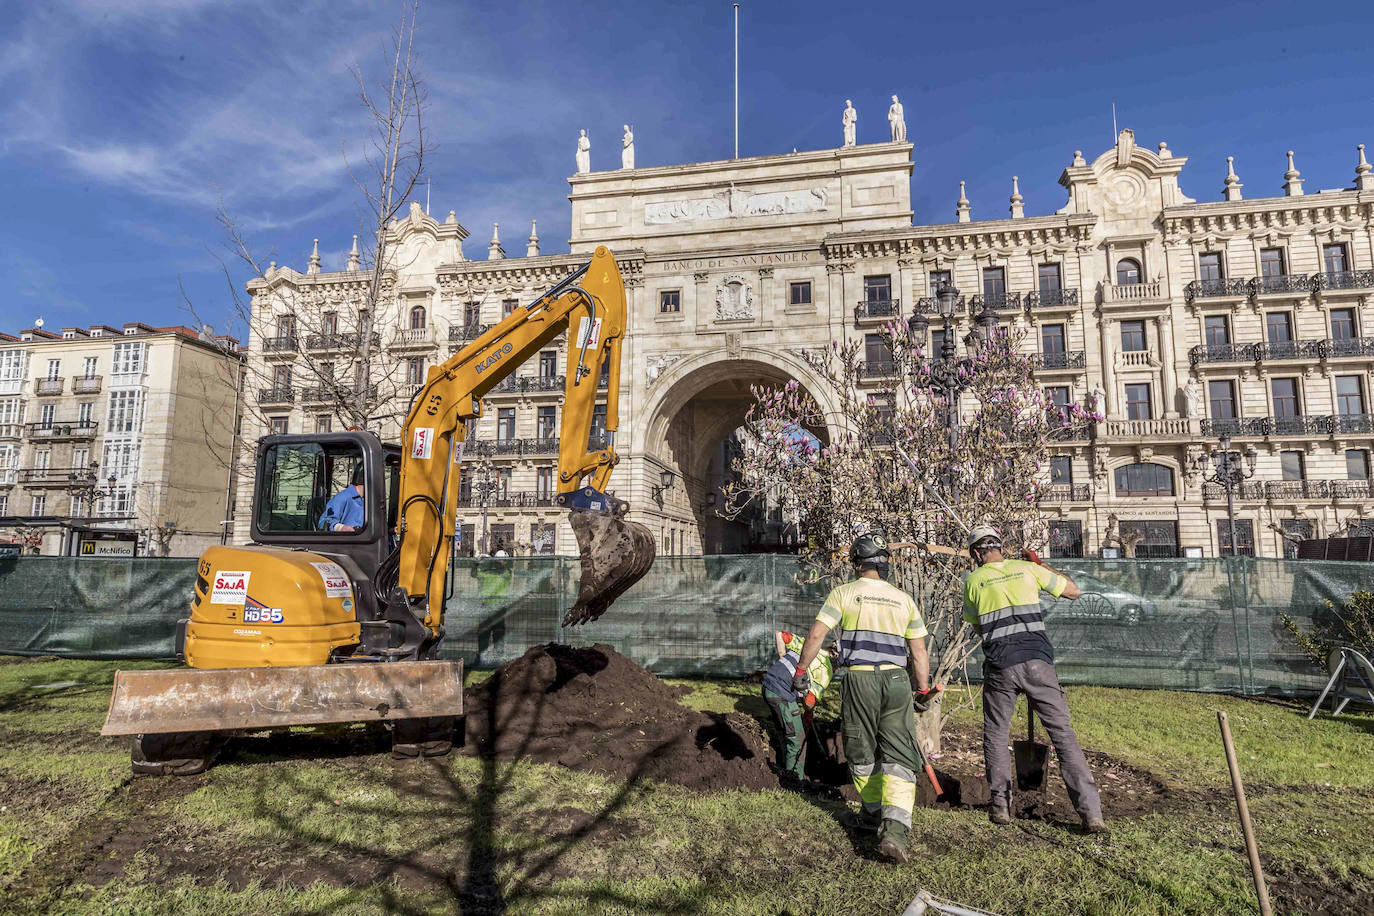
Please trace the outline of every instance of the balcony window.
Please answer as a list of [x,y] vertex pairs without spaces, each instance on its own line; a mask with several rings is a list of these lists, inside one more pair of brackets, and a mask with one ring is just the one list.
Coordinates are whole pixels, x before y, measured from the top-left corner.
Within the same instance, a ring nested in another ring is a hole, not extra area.
[[1116,264],[1116,284],[1120,286],[1137,285],[1141,283],[1141,267],[1140,262],[1132,258],[1123,258]]
[[1067,407],[1070,402],[1070,390],[1068,386],[1050,386],[1045,388],[1045,393],[1050,404],[1062,407]]
[[1305,461],[1303,452],[1294,450],[1287,450],[1280,453],[1282,475],[1282,479],[1286,481],[1298,481],[1305,480]]
[[1336,274],[1343,273],[1349,270],[1349,263],[1345,244],[1340,243],[1322,245],[1323,268],[1326,274]]
[[539,359],[539,376],[543,378],[551,378],[556,376],[557,372],[557,352],[554,350],[545,350],[540,352]]
[[1285,536],[1281,540],[1284,559],[1297,559],[1297,541],[1312,539],[1315,535],[1314,524],[1308,519],[1289,519],[1282,519],[1280,523],[1282,532]]
[[291,367],[287,366],[276,366],[273,372],[273,388],[280,392],[290,388],[292,383],[292,376]]
[[277,330],[276,337],[281,340],[287,340],[295,336],[295,332],[296,324],[294,316],[282,316],[277,319],[276,330]]
[[1267,248],[1260,251],[1260,259],[1261,274],[1263,278],[1279,277],[1285,275],[1284,252],[1281,248]]
[[31,514],[34,516],[40,516],[46,514],[46,495],[33,495],[31,502]]
[[271,434],[276,435],[281,435],[289,432],[288,423],[289,418],[285,416],[269,417],[269,426]]
[[1150,388],[1149,383],[1134,383],[1125,385],[1127,416],[1129,420],[1147,420],[1152,418],[1152,408]]
[[1128,352],[1138,352],[1147,350],[1145,324],[1142,320],[1121,321],[1121,340],[1122,350]]
[[321,333],[323,336],[330,337],[336,336],[339,332],[339,322],[337,312],[331,311],[323,313],[321,317]]
[[1058,455],[1050,457],[1050,481],[1052,485],[1069,485],[1073,484],[1072,461],[1071,456],[1063,455]]
[[1217,519],[1218,542],[1220,555],[1237,555],[1254,556],[1255,552],[1253,521],[1249,519],[1234,519],[1234,530],[1229,519]]
[[83,426],[88,426],[92,424],[93,420],[93,414],[94,402],[87,401],[81,402],[78,406],[78,423]]
[[1050,298],[1057,297],[1062,290],[1062,278],[1061,265],[1056,264],[1042,264],[1037,266],[1037,272],[1038,290],[1042,297]]
[[1273,405],[1273,415],[1278,418],[1289,418],[1301,416],[1301,407],[1299,399],[1298,382],[1297,378],[1276,378],[1271,380],[1271,390]]
[[88,379],[96,378],[98,366],[98,357],[91,356],[84,359],[83,364],[83,370],[82,377]]
[[660,313],[667,314],[681,312],[681,290],[664,290],[660,291]]
[[552,406],[544,406],[537,409],[536,435],[541,440],[548,440],[554,437],[556,429],[556,408]]
[[1222,347],[1227,346],[1231,343],[1230,335],[1229,318],[1224,315],[1205,316],[1205,327],[1206,343],[1208,347]]
[[497,434],[498,441],[508,441],[515,438],[515,408],[500,408],[498,411]]
[[1224,278],[1222,258],[1222,254],[1213,252],[1199,254],[1199,279],[1204,282],[1213,281],[1218,281]]
[[1084,556],[1083,547],[1082,522],[1077,520],[1060,520],[1049,523],[1049,554],[1051,558],[1080,558]]
[[425,308],[422,306],[415,306],[410,311],[410,322],[409,327],[413,330],[422,330],[426,328],[427,317]]
[[481,307],[479,302],[471,301],[464,304],[463,315],[463,322],[465,327],[474,327],[481,323]]
[[892,296],[891,279],[890,275],[864,276],[864,291],[865,301],[870,303],[879,302],[892,302]]
[[945,336],[944,330],[931,330],[931,348],[928,354],[929,358],[935,358],[939,357],[943,348]]
[[1345,308],[1330,310],[1331,337],[1335,340],[1349,340],[1356,337],[1355,309]]
[[999,267],[989,267],[982,270],[982,285],[984,297],[989,300],[998,301],[1005,299],[1006,292],[1005,275],[1005,268]]
[[812,304],[812,285],[810,281],[798,281],[789,284],[789,305],[794,306],[804,306]]
[[332,431],[332,417],[326,413],[315,417],[315,433],[327,433]]
[[887,342],[880,334],[866,334],[865,339],[865,361],[869,367],[886,367],[890,368],[894,366],[894,359]]
[[1237,418],[1234,381],[1226,380],[1214,380],[1208,382],[1209,416],[1211,420],[1233,420]]
[[47,372],[46,377],[50,381],[59,379],[61,375],[61,359],[48,359],[46,368]]
[[1270,344],[1285,343],[1293,341],[1292,318],[1288,312],[1273,312],[1265,314],[1266,338]]
[[1364,449],[1347,449],[1345,453],[1347,476],[1348,480],[1370,480],[1370,466],[1369,451]]
[[422,357],[406,359],[406,385],[420,385],[424,383],[426,370],[426,360]]
[[589,445],[595,449],[603,448],[606,434],[607,407],[604,403],[594,405],[589,432]]
[[550,466],[544,466],[536,469],[536,497],[542,500],[547,500],[552,498],[554,494],[554,468]]
[[518,300],[512,298],[502,299],[502,317],[504,318],[510,316],[518,305]]
[[53,426],[55,418],[55,405],[49,403],[42,406],[40,413],[40,426],[44,429],[49,429]]
[[1363,415],[1366,411],[1362,380],[1360,376],[1337,376],[1336,381],[1336,391],[1337,413],[1343,416]]
[[1041,335],[1042,355],[1060,355],[1066,352],[1065,337],[1065,324],[1046,324],[1041,326]]
[[[503,500],[509,499],[512,491],[512,468],[500,468],[495,471],[494,476],[497,484],[496,497]],[[509,546],[513,538],[513,524],[511,525],[492,525],[491,530],[494,535],[498,535],[496,542],[498,546]],[[507,529],[509,533],[502,533],[502,528]]]
[[1174,495],[1174,476],[1172,470],[1162,465],[1151,463],[1134,463],[1117,468],[1115,472],[1115,484],[1117,496],[1139,497],[1166,497]]
[[952,272],[945,270],[938,270],[929,272],[929,296],[935,297],[941,284],[948,284],[952,285]]

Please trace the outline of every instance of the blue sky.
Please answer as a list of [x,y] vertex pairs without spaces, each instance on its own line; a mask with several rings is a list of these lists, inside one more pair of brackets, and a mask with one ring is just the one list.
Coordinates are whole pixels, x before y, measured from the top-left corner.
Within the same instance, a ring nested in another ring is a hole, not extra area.
[[[269,2],[265,0],[5,0],[0,55],[0,259],[0,329],[15,331],[41,315],[48,324],[191,323],[178,287],[184,284],[202,316],[224,328],[229,314],[224,278],[211,252],[225,241],[214,214],[220,198],[244,227],[258,255],[303,269],[315,236],[328,268],[338,269],[358,223],[358,198],[345,169],[343,150],[356,147],[364,128],[348,67],[378,73],[399,6],[390,2]],[[1175,154],[1191,158],[1180,179],[1185,193],[1200,200],[1219,200],[1227,155],[1234,155],[1246,197],[1280,195],[1286,150],[1294,148],[1308,191],[1351,186],[1357,143],[1374,144],[1368,49],[1374,28],[1371,3],[1096,4],[852,2],[848,4],[746,0],[741,7],[740,153],[756,155],[838,146],[843,99],[856,102],[860,143],[886,140],[888,95],[900,95],[916,150],[912,197],[917,223],[951,222],[960,179],[966,179],[975,219],[1005,216],[1012,174],[1019,175],[1028,215],[1048,214],[1065,203],[1056,179],[1078,148],[1091,159],[1112,143],[1111,106],[1148,149],[1165,139]],[[452,208],[470,231],[466,256],[483,259],[494,220],[510,253],[521,253],[533,217],[546,254],[567,250],[567,186],[578,128],[590,131],[594,169],[618,167],[620,124],[633,123],[639,166],[729,158],[732,148],[732,12],[730,2],[428,2],[421,7],[418,48],[428,90],[432,211],[441,218]]]

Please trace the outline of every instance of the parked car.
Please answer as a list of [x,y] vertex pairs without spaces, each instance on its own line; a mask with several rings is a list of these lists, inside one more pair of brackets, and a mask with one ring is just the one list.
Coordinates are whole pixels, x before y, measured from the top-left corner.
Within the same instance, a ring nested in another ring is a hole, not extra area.
[[1075,574],[1071,576],[1082,592],[1079,598],[1072,600],[1056,599],[1046,593],[1041,593],[1042,614],[1047,618],[1074,619],[1099,619],[1134,625],[1158,613],[1158,607],[1151,599],[1128,591],[1102,579],[1086,574]]

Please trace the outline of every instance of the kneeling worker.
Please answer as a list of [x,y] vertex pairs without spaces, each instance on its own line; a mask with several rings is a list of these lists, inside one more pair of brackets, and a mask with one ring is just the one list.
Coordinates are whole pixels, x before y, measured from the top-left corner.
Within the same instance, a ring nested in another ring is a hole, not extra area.
[[802,751],[812,709],[832,678],[832,659],[829,652],[819,653],[806,672],[809,677],[809,692],[799,695],[793,689],[793,681],[804,642],[803,637],[786,631],[775,632],[775,644],[779,656],[765,674],[762,687],[763,697],[773,713],[778,730],[775,739],[778,775],[783,788],[796,789],[805,787]]
[[922,771],[921,753],[916,745],[912,685],[906,669],[910,658],[919,692],[918,704],[924,706],[929,688],[929,660],[924,641],[928,631],[913,598],[884,580],[890,573],[890,552],[882,535],[865,533],[853,542],[849,555],[858,578],[831,591],[805,641],[793,687],[800,692],[806,688],[806,668],[815,660],[830,629],[839,626],[837,667],[846,669],[841,698],[845,757],[862,803],[860,827],[878,831],[880,857],[897,862],[908,861],[907,847],[918,774]]
[[1022,692],[1049,734],[1059,760],[1061,775],[1086,832],[1106,832],[1098,789],[1070,721],[1065,695],[1053,666],[1053,648],[1046,635],[1039,600],[1041,589],[1056,597],[1075,599],[1082,593],[1070,578],[1040,563],[1032,552],[1033,562],[1004,557],[999,531],[989,526],[976,526],[969,534],[967,546],[977,568],[965,581],[963,594],[964,618],[979,630],[985,659],[983,669],[984,756],[991,797],[990,818],[994,824],[1010,824],[1012,768],[1008,751],[1009,728],[1017,696]]

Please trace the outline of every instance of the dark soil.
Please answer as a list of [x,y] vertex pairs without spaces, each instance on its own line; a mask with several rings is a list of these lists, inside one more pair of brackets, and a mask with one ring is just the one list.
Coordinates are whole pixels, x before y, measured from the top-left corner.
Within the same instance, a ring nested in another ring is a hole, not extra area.
[[758,721],[742,714],[708,714],[687,709],[678,703],[681,693],[605,644],[583,649],[551,644],[537,647],[499,669],[467,696],[465,753],[503,760],[526,759],[629,779],[651,778],[695,789],[762,788],[778,783],[769,766],[769,741]]

